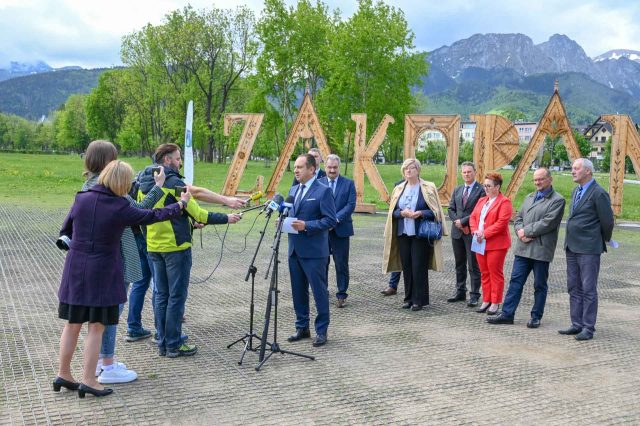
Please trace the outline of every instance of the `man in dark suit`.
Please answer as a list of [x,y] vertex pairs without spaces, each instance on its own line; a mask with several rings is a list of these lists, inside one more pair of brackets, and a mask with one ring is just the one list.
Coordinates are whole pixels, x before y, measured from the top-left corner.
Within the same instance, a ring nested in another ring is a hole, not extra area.
[[488,317],[486,321],[491,324],[513,324],[515,312],[520,301],[523,289],[529,275],[533,270],[534,278],[534,303],[531,313],[531,317],[527,324],[527,328],[538,328],[542,318],[548,290],[548,279],[550,263],[553,259],[557,243],[559,230],[565,207],[565,199],[552,188],[552,176],[547,168],[539,168],[534,172],[533,179],[537,191],[530,194],[525,198],[514,222],[514,229],[518,238],[514,250],[514,260],[509,288],[505,298],[501,314],[493,317]]
[[567,266],[567,285],[570,298],[570,313],[572,325],[568,329],[559,330],[559,334],[570,335],[575,335],[576,340],[589,340],[593,338],[597,314],[598,301],[597,288],[601,254],[606,251],[605,243],[611,239],[614,223],[614,218],[609,195],[593,178],[594,167],[591,161],[583,157],[574,161],[572,168],[573,181],[579,185],[572,192],[570,204],[570,210],[566,225],[565,247]]
[[[326,172],[319,167],[323,161],[321,151],[317,148],[311,148],[307,153],[313,156],[316,162],[316,170],[315,174],[316,180],[326,176]],[[295,175],[292,184],[292,186],[300,185]]]
[[475,255],[471,250],[472,237],[469,226],[469,219],[472,212],[479,199],[485,195],[482,185],[476,182],[476,169],[474,162],[463,162],[461,166],[461,174],[465,183],[458,186],[454,189],[448,209],[448,215],[454,225],[451,229],[452,244],[456,268],[456,292],[446,301],[451,302],[466,301],[466,291],[467,271],[470,278],[470,297],[467,305],[471,307],[477,306],[480,295],[480,288],[481,284],[480,271]]
[[298,233],[290,233],[288,239],[288,251],[293,303],[296,316],[296,332],[287,339],[291,342],[310,337],[309,324],[309,285],[313,293],[317,314],[315,321],[316,336],[312,346],[321,346],[327,343],[327,331],[329,323],[329,303],[327,277],[327,264],[329,260],[329,245],[328,234],[330,229],[336,227],[336,213],[333,195],[329,188],[316,180],[316,159],[310,154],[299,155],[295,162],[294,172],[299,184],[291,188],[289,195],[294,197],[294,206],[290,217],[295,218],[291,225]]
[[[349,284],[349,250],[350,236],[354,235],[352,217],[356,204],[356,194],[354,181],[339,175],[340,159],[336,154],[330,154],[325,161],[326,177],[320,178],[319,182],[329,187],[333,194],[336,209],[337,225],[329,231],[329,244],[336,270],[337,294],[337,307],[342,309],[346,304],[347,292]],[[327,263],[327,273],[329,264]]]

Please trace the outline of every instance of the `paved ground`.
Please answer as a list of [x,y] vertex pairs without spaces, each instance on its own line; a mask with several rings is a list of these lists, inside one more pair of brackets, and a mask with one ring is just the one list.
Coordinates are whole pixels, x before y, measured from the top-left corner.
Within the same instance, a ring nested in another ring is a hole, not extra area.
[[[352,280],[348,307],[332,310],[328,346],[316,349],[307,341],[290,345],[284,340],[294,329],[286,259],[282,257],[280,323],[279,333],[283,348],[316,356],[315,362],[286,355],[274,355],[259,373],[254,370],[258,356],[250,353],[239,367],[240,346],[228,350],[225,346],[247,331],[250,285],[243,281],[264,220],[260,218],[248,236],[244,252],[243,227],[230,228],[223,259],[209,281],[191,286],[185,330],[201,350],[194,358],[172,360],[158,357],[150,341],[126,343],[119,334],[118,357],[140,374],[135,383],[114,386],[115,394],[106,398],[78,400],[76,393],[51,391],[51,380],[55,377],[61,321],[56,318],[57,292],[64,255],[52,244],[65,212],[27,211],[0,205],[0,381],[0,424],[167,424],[480,424],[640,424],[640,393],[638,389],[640,341],[639,321],[640,285],[637,264],[640,259],[640,232],[632,230],[615,230],[614,237],[622,242],[621,248],[602,257],[598,330],[593,341],[581,343],[556,332],[569,324],[563,253],[558,251],[550,273],[550,292],[542,328],[531,331],[525,325],[533,297],[529,282],[514,326],[488,326],[483,316],[460,304],[447,304],[445,298],[452,293],[454,275],[450,241],[445,241],[446,273],[430,273],[432,305],[419,313],[401,310],[401,296],[381,297],[386,277],[380,271],[384,216],[357,216],[352,248]],[[212,227],[203,231],[204,247],[194,249],[194,280],[204,279],[213,269],[220,253],[220,242]],[[268,282],[263,280],[272,234],[271,226],[259,255],[256,303],[258,327],[262,327]],[[80,374],[81,350],[72,364],[77,378]],[[147,327],[151,325],[151,312],[146,305],[144,315]],[[513,256],[509,254],[505,268],[509,276]],[[329,283],[335,288],[333,271]]]

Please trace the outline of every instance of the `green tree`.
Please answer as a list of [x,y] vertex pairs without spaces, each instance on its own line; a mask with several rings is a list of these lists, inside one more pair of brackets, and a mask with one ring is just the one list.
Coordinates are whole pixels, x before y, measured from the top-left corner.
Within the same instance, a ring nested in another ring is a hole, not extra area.
[[120,70],[107,71],[100,75],[97,87],[88,95],[86,104],[87,130],[92,139],[106,139],[115,142],[126,113],[126,94],[123,90],[122,77],[125,74]]
[[[367,128],[368,138],[385,114],[391,114],[400,124],[404,115],[415,110],[418,101],[411,93],[411,88],[421,85],[421,77],[427,73],[426,52],[414,52],[414,34],[409,28],[403,12],[380,1],[374,4],[372,0],[359,0],[358,9],[348,21],[339,24],[329,46],[329,54],[327,58],[327,78],[318,93],[317,107],[332,145],[341,145],[346,133],[350,139],[355,125],[351,118],[353,112],[367,113],[369,124]],[[391,143],[402,144],[403,125],[389,126],[388,135]],[[345,158],[349,158],[350,152],[346,152]]]
[[85,111],[86,99],[87,95],[71,95],[64,104],[64,106],[56,117],[57,123],[55,136],[57,145],[66,150],[81,152],[85,149],[90,140],[89,136],[86,129],[86,116]]

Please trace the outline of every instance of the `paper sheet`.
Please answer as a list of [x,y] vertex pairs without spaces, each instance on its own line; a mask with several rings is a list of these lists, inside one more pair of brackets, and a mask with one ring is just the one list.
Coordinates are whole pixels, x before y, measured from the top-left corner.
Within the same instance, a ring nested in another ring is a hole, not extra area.
[[298,231],[292,227],[292,222],[298,219],[294,217],[288,217],[284,218],[284,219],[282,231],[286,233],[293,234],[298,234]]
[[471,250],[476,253],[483,255],[484,255],[486,246],[486,239],[485,239],[480,243],[478,242],[476,237],[474,236],[473,235],[472,241]]

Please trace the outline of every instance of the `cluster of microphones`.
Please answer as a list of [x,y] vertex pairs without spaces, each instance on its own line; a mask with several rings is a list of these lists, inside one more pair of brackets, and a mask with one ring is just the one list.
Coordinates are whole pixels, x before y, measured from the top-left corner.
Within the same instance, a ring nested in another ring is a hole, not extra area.
[[[273,212],[278,211],[282,217],[288,216],[289,212],[293,207],[294,197],[290,195],[285,199],[281,194],[277,193],[264,204],[255,206],[244,210],[239,213],[243,213],[261,208],[260,214],[266,213],[269,217]],[[256,201],[264,196],[264,192],[260,191],[252,195],[248,200]]]

